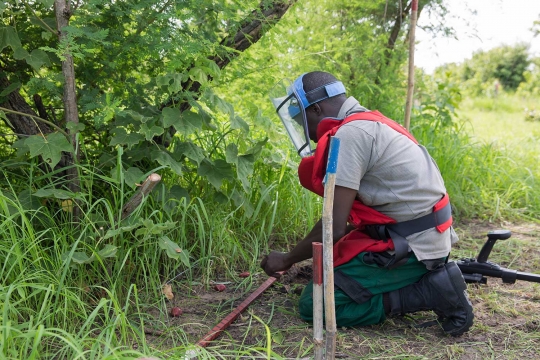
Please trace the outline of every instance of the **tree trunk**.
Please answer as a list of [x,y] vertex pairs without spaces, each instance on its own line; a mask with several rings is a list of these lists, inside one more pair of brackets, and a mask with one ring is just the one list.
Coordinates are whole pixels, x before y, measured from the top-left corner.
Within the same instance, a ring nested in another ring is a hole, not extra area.
[[[0,104],[0,106],[8,109],[14,111],[27,114],[32,116],[27,116],[19,114],[4,112],[9,122],[8,126],[12,129],[17,136],[25,136],[40,134],[45,135],[52,132],[51,128],[47,124],[39,122],[33,118],[38,116],[21,95],[20,95],[18,90],[16,90],[7,95],[5,102]],[[0,89],[6,89],[10,84],[4,71],[0,69]]]
[[[62,63],[62,71],[64,78],[64,91],[63,100],[65,112],[64,112],[66,124],[70,122],[75,124],[79,124],[79,119],[77,105],[75,81],[75,75],[73,57],[68,53],[63,54],[65,59]],[[69,154],[68,163],[69,167],[67,170],[68,186],[71,192],[80,192],[80,183],[78,173],[77,164],[79,160],[79,148],[77,142],[77,130],[69,130],[70,139],[74,150],[74,154]],[[55,0],[55,12],[57,24],[57,29],[59,33],[59,40],[61,41],[65,39],[67,35],[63,28],[69,25],[69,20],[72,14],[71,13],[69,0]],[[76,203],[73,209],[74,222],[78,223],[80,215],[80,207]]]

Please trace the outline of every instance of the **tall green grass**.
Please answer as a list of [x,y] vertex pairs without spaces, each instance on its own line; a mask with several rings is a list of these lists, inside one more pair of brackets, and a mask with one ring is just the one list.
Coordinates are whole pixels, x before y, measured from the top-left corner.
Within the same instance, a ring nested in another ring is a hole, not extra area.
[[[155,344],[149,345],[144,334],[145,327],[167,328],[167,306],[162,291],[163,284],[180,278],[187,289],[194,282],[208,286],[215,280],[238,280],[237,273],[247,270],[257,273],[261,253],[273,248],[285,248],[296,242],[313,225],[320,210],[318,199],[298,187],[294,169],[288,166],[257,165],[252,184],[253,191],[246,197],[250,207],[228,200],[224,202],[195,196],[170,201],[159,187],[170,187],[175,179],[164,175],[164,181],[129,219],[120,222],[120,209],[134,191],[123,185],[122,175],[115,179],[91,168],[79,168],[84,186],[79,200],[83,211],[81,223],[75,226],[71,221],[71,214],[62,209],[61,199],[36,197],[31,195],[40,187],[54,185],[55,180],[40,172],[33,164],[17,164],[17,171],[6,162],[0,193],[0,301],[0,359],[122,359],[151,354],[162,355],[165,349]],[[168,257],[157,243],[162,235],[172,239],[190,256],[190,265]],[[183,353],[190,345],[180,329],[164,333],[176,347],[176,353]],[[104,236],[108,230],[122,228],[111,236]]]
[[518,219],[539,220],[540,214],[540,125],[525,121],[523,112],[524,104],[517,96],[504,95],[496,99],[484,98],[466,100],[459,112],[459,118],[455,119],[453,126],[437,127],[430,123],[421,123],[413,129],[414,135],[427,147],[437,163],[445,180],[446,187],[452,198],[454,210],[458,217],[469,218],[473,217],[492,220],[497,219]]

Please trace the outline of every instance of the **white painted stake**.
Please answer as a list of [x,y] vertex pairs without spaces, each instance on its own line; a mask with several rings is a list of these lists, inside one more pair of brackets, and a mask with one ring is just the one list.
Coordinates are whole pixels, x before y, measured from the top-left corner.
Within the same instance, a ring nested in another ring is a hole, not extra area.
[[312,243],[313,255],[313,328],[314,336],[313,340],[314,346],[314,360],[323,360],[323,285],[322,287],[323,279],[323,243],[318,242]]
[[326,360],[334,360],[336,348],[336,336],[337,330],[335,312],[334,284],[333,261],[333,208],[336,173],[339,149],[339,139],[331,137],[329,154],[325,182],[322,220],[323,230],[323,266],[324,288],[324,301],[326,328]]

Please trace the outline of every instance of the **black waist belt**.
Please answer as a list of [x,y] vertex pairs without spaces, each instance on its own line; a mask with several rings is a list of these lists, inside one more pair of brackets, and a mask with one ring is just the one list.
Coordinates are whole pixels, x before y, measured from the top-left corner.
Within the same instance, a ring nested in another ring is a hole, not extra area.
[[431,229],[443,224],[451,219],[451,206],[449,201],[444,207],[425,216],[415,219],[407,221],[383,225],[366,225],[364,230],[371,238],[386,241],[390,237],[394,243],[395,255],[386,266],[388,268],[393,268],[403,264],[407,260],[408,250],[408,242],[406,237],[416,233]]

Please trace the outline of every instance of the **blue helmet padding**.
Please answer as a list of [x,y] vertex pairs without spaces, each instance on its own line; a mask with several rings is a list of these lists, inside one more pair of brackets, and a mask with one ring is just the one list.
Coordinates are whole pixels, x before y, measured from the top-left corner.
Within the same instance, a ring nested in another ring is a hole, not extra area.
[[298,106],[290,105],[288,108],[289,114],[291,118],[293,118],[300,114],[300,107]]

